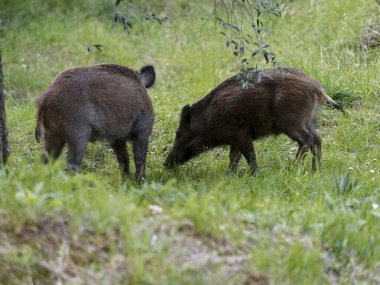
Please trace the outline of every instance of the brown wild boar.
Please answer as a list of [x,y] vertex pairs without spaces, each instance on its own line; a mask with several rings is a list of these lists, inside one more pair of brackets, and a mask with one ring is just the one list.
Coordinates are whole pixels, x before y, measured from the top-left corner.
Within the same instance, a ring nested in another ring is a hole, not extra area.
[[316,158],[320,164],[321,156],[321,138],[315,130],[315,118],[321,103],[326,102],[338,110],[342,108],[330,98],[320,84],[297,69],[286,68],[281,71],[273,69],[264,70],[261,74],[261,81],[255,84],[253,88],[243,89],[235,76],[228,79],[219,85],[206,96],[191,106],[187,105],[183,107],[174,144],[164,164],[167,168],[182,164],[199,154],[211,148],[222,145],[230,145],[230,156],[229,171],[235,171],[242,154],[245,158],[254,174],[258,169],[255,152],[251,141],[271,135],[285,134],[298,143],[299,147],[296,157],[300,160],[310,149],[313,155],[312,162],[312,170],[316,171]]
[[43,150],[42,160],[45,164],[49,157],[56,159],[60,154],[64,146],[68,144],[68,167],[75,169],[79,166],[85,154],[88,142],[100,140],[109,142],[116,155],[123,178],[130,175],[128,152],[126,148],[126,141],[130,139],[133,143],[134,158],[136,169],[136,180],[141,181],[145,180],[145,164],[149,137],[151,133],[154,121],[154,116],[151,102],[145,88],[151,87],[155,80],[155,71],[153,66],[143,66],[139,72],[123,66],[111,64],[100,64],[94,66],[73,68],[64,71],[57,76],[53,83],[38,99],[37,121],[35,136],[38,143],[43,133]]

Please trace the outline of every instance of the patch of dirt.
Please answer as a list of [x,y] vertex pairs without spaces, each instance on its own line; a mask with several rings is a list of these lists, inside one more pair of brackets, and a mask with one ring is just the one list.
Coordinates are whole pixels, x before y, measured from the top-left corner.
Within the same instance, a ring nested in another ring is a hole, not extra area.
[[[194,235],[194,224],[190,221],[173,221],[164,215],[150,217],[141,224],[141,228],[154,228],[150,242],[153,248],[159,245],[165,244],[169,246],[168,253],[168,259],[178,266],[178,270],[183,271],[192,270],[202,275],[207,284],[220,284],[269,285],[274,284],[269,278],[252,267],[251,260],[250,249],[242,247],[240,248],[232,245],[226,232],[222,239],[213,237],[203,238]],[[212,280],[212,283],[208,283],[207,280]],[[216,280],[214,276],[219,276]]]
[[[127,279],[126,266],[119,267],[125,261],[116,256],[109,256],[109,243],[115,241],[95,234],[87,229],[82,228],[78,236],[72,235],[69,226],[70,217],[64,213],[59,215],[50,216],[37,223],[28,220],[22,227],[12,230],[2,231],[0,226],[0,284],[37,284],[41,285],[60,284],[121,284],[122,279]],[[94,270],[94,261],[105,266],[100,270]],[[118,274],[113,274],[116,270]]]
[[[0,284],[47,284],[68,284],[72,285],[93,284],[128,284],[130,270],[127,255],[122,254],[123,241],[120,234],[117,230],[106,236],[102,236],[87,228],[81,228],[78,234],[73,234],[69,228],[70,218],[66,213],[54,216],[50,216],[38,222],[28,221],[17,229],[2,230],[4,224],[0,226]],[[206,284],[273,285],[269,278],[263,274],[253,269],[249,262],[251,258],[250,254],[241,249],[234,248],[227,237],[222,240],[201,238],[194,235],[194,226],[191,221],[175,222],[165,215],[155,215],[144,220],[136,230],[136,235],[152,231],[149,248],[154,253],[157,248],[167,247],[165,262],[177,267],[178,272],[186,272],[190,271],[202,277]],[[149,260],[146,260],[146,270],[149,270]],[[112,247],[116,248],[117,253],[111,252]]]
[[[128,284],[132,274],[130,258],[125,252],[125,242],[117,228],[106,235],[100,235],[83,226],[75,233],[70,231],[70,216],[62,213],[46,218],[38,222],[28,221],[21,227],[14,229],[8,229],[0,221],[0,284],[34,284],[38,285],[53,284],[85,285],[90,284]],[[146,272],[153,266],[156,271],[157,261],[175,266],[178,274],[192,272],[197,276],[201,276],[204,284],[275,285],[272,279],[255,268],[251,252],[263,240],[269,244],[280,243],[286,248],[297,242],[301,242],[306,253],[310,252],[315,245],[313,240],[307,233],[301,234],[294,233],[287,225],[278,225],[269,231],[259,231],[254,224],[237,219],[237,222],[245,224],[244,234],[245,238],[237,245],[231,242],[227,231],[220,237],[200,237],[195,234],[194,224],[190,221],[174,221],[163,213],[158,213],[144,219],[135,230],[134,235],[149,237],[143,246],[148,253],[144,263]],[[380,284],[380,275],[376,271],[367,269],[356,258],[351,258],[348,263],[341,263],[333,253],[326,249],[321,256],[324,266],[324,273],[330,284],[372,284]],[[163,259],[154,259],[156,253],[164,254]],[[159,279],[146,284],[159,284]]]

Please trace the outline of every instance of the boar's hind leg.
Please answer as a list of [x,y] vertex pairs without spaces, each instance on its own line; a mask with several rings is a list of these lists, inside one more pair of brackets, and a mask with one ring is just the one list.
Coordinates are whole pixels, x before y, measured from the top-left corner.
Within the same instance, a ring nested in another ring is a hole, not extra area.
[[248,133],[246,134],[242,134],[235,139],[237,140],[233,143],[239,148],[240,151],[247,161],[251,169],[252,173],[257,173],[258,169],[255,152],[251,138]]
[[120,170],[122,175],[122,181],[125,182],[126,177],[130,177],[129,158],[128,152],[126,148],[126,141],[124,140],[122,141],[116,141],[111,144],[111,146],[114,151],[118,161]]
[[84,157],[87,147],[87,143],[90,131],[83,131],[79,132],[76,132],[77,136],[73,136],[69,139],[68,146],[68,165],[69,169],[73,170],[77,170]]
[[44,151],[41,157],[41,161],[46,164],[49,160],[49,157],[53,159],[54,160],[58,158],[63,148],[65,143],[61,136],[50,132],[46,131],[44,141]]
[[317,168],[316,163],[316,159],[318,162],[318,166],[320,166],[321,162],[321,152],[322,142],[321,138],[315,129],[314,124],[310,124],[308,127],[309,132],[312,134],[313,138],[313,146],[311,150],[313,155],[312,164],[312,171],[314,171],[315,172]]
[[230,159],[229,166],[228,168],[230,172],[236,172],[237,167],[242,155],[239,149],[236,145],[232,144],[230,147]]
[[149,136],[147,135],[137,135],[133,140],[134,160],[136,171],[135,175],[136,181],[140,182],[144,182],[146,179],[145,170],[145,166],[146,158],[148,147],[148,140]]
[[309,150],[313,151],[314,147],[313,140],[313,136],[311,132],[305,128],[301,128],[297,129],[293,129],[288,132],[285,132],[289,137],[298,143],[299,147],[296,156],[296,162],[298,162],[302,160],[305,156],[305,155]]

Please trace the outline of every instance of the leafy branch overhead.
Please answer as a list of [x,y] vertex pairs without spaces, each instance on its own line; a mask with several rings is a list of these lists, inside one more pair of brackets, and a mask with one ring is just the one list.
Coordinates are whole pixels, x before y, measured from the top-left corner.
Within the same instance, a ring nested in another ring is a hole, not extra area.
[[[145,1],[137,0],[116,0],[115,6],[116,10],[114,17],[115,23],[120,23],[125,31],[129,32],[133,27],[133,23],[139,20],[147,20],[152,22],[156,22],[160,24],[167,20],[167,17],[159,17],[154,13],[150,11],[148,5],[145,4]],[[123,10],[118,10],[119,5],[121,2],[125,2],[125,6]]]
[[[247,88],[252,87],[253,83],[261,81],[261,75],[260,60],[260,56],[265,60],[265,64],[271,63],[275,67],[281,67],[280,63],[276,59],[275,53],[269,49],[270,45],[266,41],[264,36],[267,30],[264,24],[264,18],[271,16],[281,16],[282,11],[284,6],[270,0],[214,0],[212,14],[221,27],[221,33],[225,38],[226,47],[231,49],[234,56],[238,58],[240,67],[237,77],[243,88]],[[115,14],[114,21],[121,24],[124,30],[128,32],[132,29],[134,23],[145,19],[160,24],[168,19],[165,17],[161,18],[151,11],[145,1],[139,0],[116,0],[115,5],[116,10]],[[124,7],[120,11],[118,7]],[[119,5],[123,2],[124,5]]]
[[214,9],[212,13],[220,25],[222,30],[221,33],[225,38],[226,47],[231,49],[233,55],[239,59],[240,67],[240,71],[237,76],[244,88],[250,87],[254,81],[261,82],[261,77],[260,70],[256,62],[260,60],[256,57],[261,55],[267,64],[272,63],[274,67],[279,67],[280,63],[275,60],[276,56],[274,52],[269,50],[270,46],[265,40],[264,35],[267,31],[264,25],[263,18],[270,16],[281,16],[283,5],[269,0],[256,1],[242,0],[219,0],[214,2]]

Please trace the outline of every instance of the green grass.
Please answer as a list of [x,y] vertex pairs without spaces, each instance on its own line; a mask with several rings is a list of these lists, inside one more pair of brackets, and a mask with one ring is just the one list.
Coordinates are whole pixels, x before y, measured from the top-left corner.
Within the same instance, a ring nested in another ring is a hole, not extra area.
[[[242,161],[237,175],[226,175],[228,148],[217,148],[172,171],[164,169],[162,164],[172,144],[180,110],[184,104],[195,102],[237,70],[237,65],[212,21],[204,23],[212,6],[199,1],[170,1],[166,4],[154,3],[170,20],[162,25],[144,22],[136,25],[130,34],[123,33],[121,27],[112,23],[112,3],[100,1],[76,4],[71,1],[44,1],[44,6],[38,1],[1,1],[2,38],[1,43],[4,66],[7,116],[12,154],[6,167],[0,173],[0,284],[52,284],[58,280],[68,284],[380,284],[380,258],[380,56],[379,48],[365,53],[360,45],[364,27],[375,18],[379,10],[376,1],[361,0],[315,1],[290,1],[283,17],[266,22],[270,31],[267,37],[282,64],[295,66],[324,84],[329,94],[346,107],[346,116],[327,107],[322,108],[317,128],[323,138],[322,169],[312,175],[310,158],[300,167],[291,166],[297,145],[284,136],[269,138],[255,142],[260,172],[255,176],[249,176],[246,162]],[[78,174],[66,173],[64,154],[56,163],[43,166],[39,160],[41,149],[34,139],[35,115],[35,100],[61,70],[74,66],[95,64],[101,62],[118,63],[137,69],[145,64],[154,64],[157,74],[156,86],[149,91],[155,110],[156,120],[149,148],[147,167],[148,184],[138,185],[131,181],[122,185],[115,157],[108,146],[100,143],[90,145]],[[103,44],[103,52],[86,52],[89,44]],[[160,206],[164,211],[154,214],[150,205]]]

